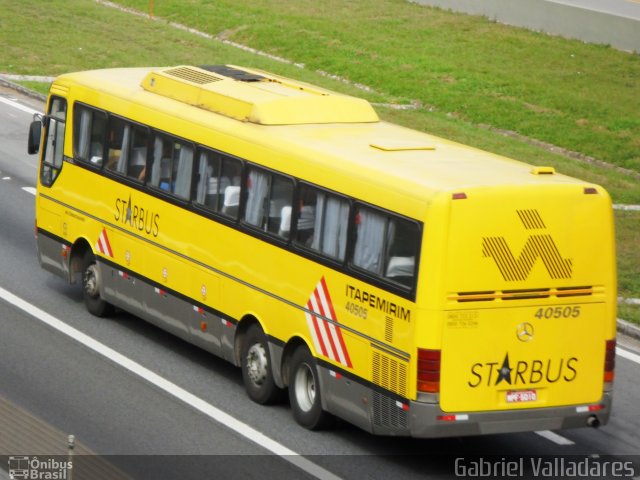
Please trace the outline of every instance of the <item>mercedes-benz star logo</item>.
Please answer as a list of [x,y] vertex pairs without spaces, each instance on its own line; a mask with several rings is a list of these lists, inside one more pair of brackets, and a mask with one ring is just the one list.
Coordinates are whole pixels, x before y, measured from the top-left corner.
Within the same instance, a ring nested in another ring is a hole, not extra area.
[[519,340],[523,342],[528,342],[533,339],[534,335],[534,329],[533,325],[527,322],[522,322],[524,323],[519,324],[516,330],[516,335]]

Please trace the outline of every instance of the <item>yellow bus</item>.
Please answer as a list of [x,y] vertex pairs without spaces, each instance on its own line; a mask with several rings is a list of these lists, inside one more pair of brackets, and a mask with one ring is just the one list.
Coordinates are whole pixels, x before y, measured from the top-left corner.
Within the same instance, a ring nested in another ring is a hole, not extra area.
[[380,120],[369,102],[254,69],[226,65],[96,70],[62,75],[52,83],[45,116],[33,120],[28,151],[41,154],[36,203],[37,251],[42,267],[82,286],[87,309],[101,317],[119,307],[239,366],[249,398],[264,405],[280,400],[287,391],[295,421],[310,429],[319,429],[337,416],[375,434],[436,437],[594,426],[609,420],[614,372],[616,285],[611,198],[601,187],[559,174],[549,167],[535,167]]

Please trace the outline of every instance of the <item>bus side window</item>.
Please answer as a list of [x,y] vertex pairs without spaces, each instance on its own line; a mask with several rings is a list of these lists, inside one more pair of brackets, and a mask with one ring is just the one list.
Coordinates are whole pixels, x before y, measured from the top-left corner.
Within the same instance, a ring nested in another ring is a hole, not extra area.
[[151,185],[165,191],[171,191],[172,178],[171,180],[172,171],[173,147],[171,140],[158,135],[155,136],[154,143],[154,148],[150,182]]
[[355,217],[357,237],[352,261],[354,265],[377,275],[381,275],[384,259],[387,225],[388,222],[386,216],[376,211],[359,206]]
[[237,218],[240,194],[241,171],[242,164],[239,160],[211,151],[200,151],[198,158],[198,170],[195,201],[207,209],[214,211],[233,218]]
[[136,180],[144,181],[146,174],[147,148],[149,135],[148,130],[145,128],[137,126],[131,126],[131,133],[130,150],[128,156],[128,161],[126,169],[127,176]]
[[267,232],[288,238],[290,231],[281,229],[283,209],[286,213],[285,207],[291,207],[293,195],[293,183],[289,178],[254,168],[250,168],[247,178],[247,200],[244,213],[244,219],[247,223]]
[[220,156],[213,152],[200,150],[198,157],[198,170],[195,202],[212,210],[218,211],[219,200],[218,197],[224,190],[220,185]]
[[290,179],[279,175],[272,175],[272,182],[268,210],[267,231],[274,233],[285,238],[289,238],[289,232],[281,228],[283,210],[291,209],[293,194],[293,184]]
[[349,202],[337,196],[307,185],[303,185],[300,190],[300,201],[297,224],[296,237],[296,244],[314,250],[326,256],[339,260],[344,260],[345,256],[348,234]]
[[222,161],[221,176],[218,185],[219,192],[218,197],[220,212],[235,219],[238,219],[240,193],[241,187],[242,165],[241,161],[237,159],[229,157],[223,157]]
[[116,117],[110,117],[108,121],[108,126],[107,143],[108,151],[106,168],[111,171],[124,174],[126,170],[129,144],[130,144],[131,126],[121,119]]
[[391,218],[389,226],[389,238],[387,258],[385,262],[385,277],[393,281],[404,285],[408,287],[412,287],[415,281],[415,271],[417,254],[419,249],[420,237],[420,233],[417,224],[409,221],[397,218]]
[[97,167],[101,167],[103,162],[104,150],[104,143],[106,132],[106,126],[107,116],[104,112],[91,109],[87,107],[76,103],[74,107],[74,158],[80,161],[89,163]]
[[356,241],[352,259],[353,265],[381,277],[408,287],[413,287],[415,280],[415,260],[417,256],[419,241],[419,228],[412,222],[359,205],[355,215],[356,227]]
[[175,183],[173,186],[173,193],[182,198],[188,200],[191,195],[191,190],[194,150],[190,144],[176,143],[176,147],[174,151],[173,168],[173,178],[175,178]]
[[163,135],[157,134],[154,141],[154,149],[151,173],[150,184],[155,187],[180,197],[188,200],[191,195],[191,186],[194,154],[194,150],[191,145]]

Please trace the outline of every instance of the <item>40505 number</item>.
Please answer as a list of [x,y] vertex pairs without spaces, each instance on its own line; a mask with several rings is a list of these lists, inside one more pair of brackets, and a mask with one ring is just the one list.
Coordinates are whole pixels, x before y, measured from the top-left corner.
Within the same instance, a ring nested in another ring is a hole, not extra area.
[[581,306],[557,306],[555,307],[538,308],[535,313],[534,317],[539,319],[578,318],[581,314]]
[[345,308],[348,312],[357,317],[359,317],[363,319],[367,319],[368,315],[368,310],[364,307],[356,304],[352,302],[347,302]]

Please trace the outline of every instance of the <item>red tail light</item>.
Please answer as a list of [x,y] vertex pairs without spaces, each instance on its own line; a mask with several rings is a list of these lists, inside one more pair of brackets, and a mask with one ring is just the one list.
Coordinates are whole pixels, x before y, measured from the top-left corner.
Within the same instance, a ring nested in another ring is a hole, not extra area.
[[616,345],[616,340],[615,339],[611,340],[607,340],[606,343],[605,357],[604,374],[604,382],[613,382],[615,375],[615,367]]
[[440,390],[441,350],[418,349],[417,389],[419,392],[430,393],[438,393]]

